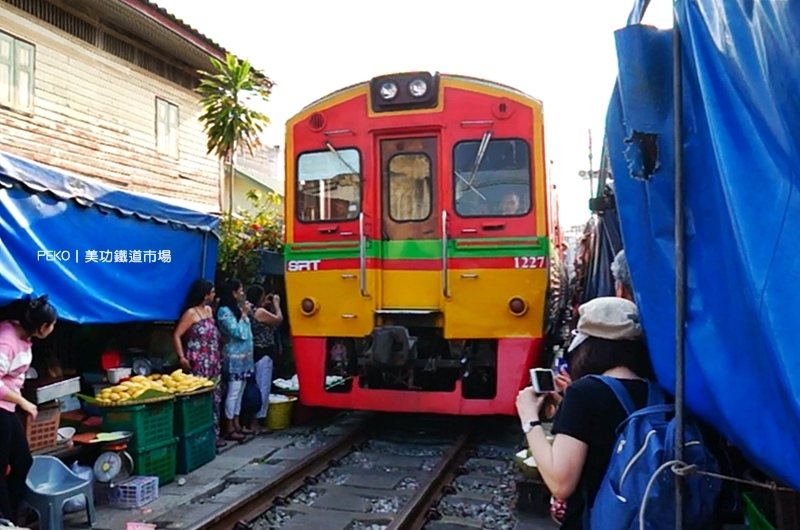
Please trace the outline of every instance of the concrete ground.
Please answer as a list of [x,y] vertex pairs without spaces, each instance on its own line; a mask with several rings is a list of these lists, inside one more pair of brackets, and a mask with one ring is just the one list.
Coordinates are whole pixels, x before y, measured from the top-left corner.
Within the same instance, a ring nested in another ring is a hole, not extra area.
[[[123,509],[97,505],[97,525],[94,530],[124,530],[128,522],[143,522],[157,525],[158,529],[190,529],[219,511],[224,511],[231,500],[239,498],[261,488],[290,461],[304,458],[314,451],[315,447],[301,448],[289,447],[313,430],[315,425],[304,425],[252,438],[243,444],[229,443],[213,461],[186,475],[180,475],[171,483],[159,488],[159,498],[139,509]],[[354,419],[344,418],[316,432],[316,437],[322,441],[327,437],[334,437],[343,433]],[[65,515],[65,528],[88,528],[86,513],[83,511]],[[179,478],[185,479],[185,484],[179,485]]]
[[[103,506],[96,506],[98,523],[94,530],[125,530],[127,522],[141,522],[155,524],[159,530],[192,530],[210,517],[225,510],[234,499],[239,499],[261,488],[283,469],[287,463],[306,457],[316,449],[301,443],[317,425],[305,425],[254,438],[241,445],[231,443],[210,463],[183,477],[186,483],[181,486],[178,480],[159,488],[159,498],[140,509],[122,509]],[[312,436],[321,441],[341,435],[362,418],[345,415],[326,426],[315,430]],[[548,518],[540,518],[526,514],[520,514],[517,530],[552,530],[557,526]],[[64,528],[88,528],[86,516],[84,511],[65,515]],[[439,525],[445,528],[450,525]]]

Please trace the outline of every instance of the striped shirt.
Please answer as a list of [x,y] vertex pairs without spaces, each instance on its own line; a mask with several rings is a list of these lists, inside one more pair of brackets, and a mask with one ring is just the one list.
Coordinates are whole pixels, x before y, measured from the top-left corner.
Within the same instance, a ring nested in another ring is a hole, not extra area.
[[0,409],[12,412],[17,408],[15,404],[4,399],[10,393],[20,394],[25,381],[27,371],[32,361],[31,342],[19,338],[15,328],[11,321],[0,322]]

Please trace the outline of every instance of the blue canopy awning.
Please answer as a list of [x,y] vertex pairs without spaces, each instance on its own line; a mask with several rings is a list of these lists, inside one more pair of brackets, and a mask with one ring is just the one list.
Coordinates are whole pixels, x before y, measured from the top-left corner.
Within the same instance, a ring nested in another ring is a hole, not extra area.
[[176,319],[189,285],[197,277],[212,278],[216,264],[219,217],[93,182],[23,158],[0,152],[0,304],[5,304],[27,293],[48,294],[62,318],[80,323],[108,323]]
[[[679,117],[682,125],[687,279],[685,337],[686,404],[745,453],[748,459],[776,479],[800,490],[800,367],[794,303],[800,298],[800,254],[796,249],[800,227],[800,105],[796,104],[800,86],[800,2],[761,0],[681,0],[675,3],[681,35],[683,115]],[[674,128],[672,64],[672,33],[635,23],[646,2],[637,0],[631,24],[616,33],[619,73],[608,111],[607,130],[625,249],[649,346],[659,381],[669,390],[676,384],[675,349]]]

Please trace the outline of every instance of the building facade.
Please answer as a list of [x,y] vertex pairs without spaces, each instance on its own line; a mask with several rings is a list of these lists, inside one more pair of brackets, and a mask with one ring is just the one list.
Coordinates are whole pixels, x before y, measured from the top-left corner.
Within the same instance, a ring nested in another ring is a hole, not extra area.
[[124,189],[201,205],[209,212],[221,209],[222,164],[212,155],[206,155],[206,137],[198,118],[202,112],[196,91],[199,70],[210,70],[209,57],[225,58],[225,49],[147,0],[0,0],[0,149],[83,176],[94,178]]
[[[282,154],[280,146],[267,146],[263,145],[254,149],[252,154],[246,151],[237,155],[234,174],[234,209],[238,211],[239,209],[252,210],[252,204],[246,196],[252,189],[262,193],[276,193],[281,200],[274,206],[281,209],[284,192],[284,184],[283,179],[279,174],[279,164]],[[223,203],[227,211],[227,194],[224,194]]]

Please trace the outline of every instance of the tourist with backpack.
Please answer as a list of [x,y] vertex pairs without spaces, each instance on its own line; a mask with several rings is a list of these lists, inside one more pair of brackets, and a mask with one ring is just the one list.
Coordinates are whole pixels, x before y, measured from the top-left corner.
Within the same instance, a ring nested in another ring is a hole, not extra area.
[[[568,349],[566,359],[573,382],[567,389],[554,420],[552,445],[548,442],[540,421],[540,412],[545,396],[535,394],[530,387],[519,392],[517,409],[530,450],[543,480],[555,498],[567,500],[567,509],[561,528],[565,530],[627,530],[640,528],[640,512],[644,504],[644,527],[650,530],[674,528],[674,478],[671,468],[674,424],[673,419],[674,407],[654,381],[653,370],[643,338],[636,305],[628,299],[602,296],[579,307],[578,331]],[[686,477],[686,529],[711,528],[720,482],[701,475]],[[688,422],[685,431],[684,461],[706,471],[717,471],[716,461],[704,444],[694,423]]]

